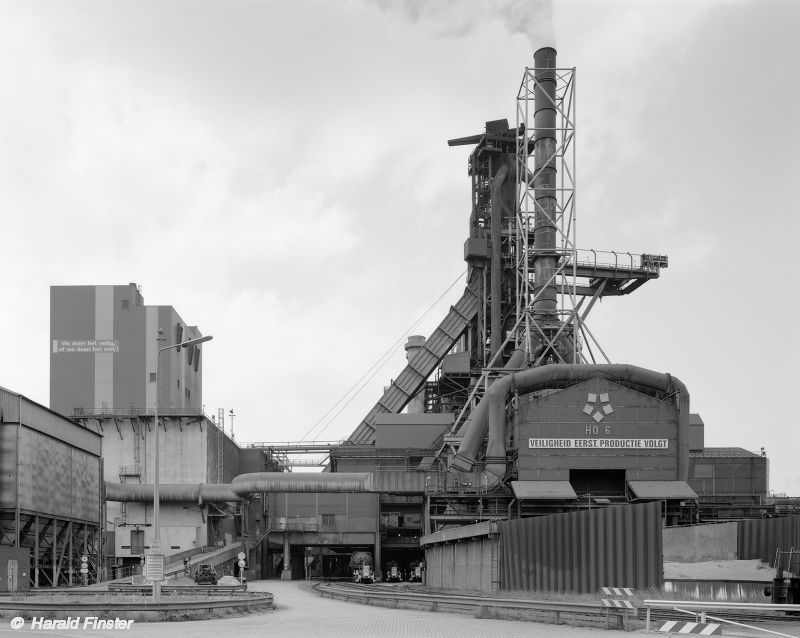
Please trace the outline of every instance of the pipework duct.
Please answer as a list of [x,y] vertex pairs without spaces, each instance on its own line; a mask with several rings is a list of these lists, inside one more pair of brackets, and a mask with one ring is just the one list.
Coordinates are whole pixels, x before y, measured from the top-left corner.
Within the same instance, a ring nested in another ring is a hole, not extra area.
[[688,440],[689,394],[684,384],[673,376],[626,364],[552,364],[510,374],[495,381],[473,411],[470,423],[456,455],[451,462],[449,470],[470,471],[475,463],[480,445],[488,432],[486,473],[491,487],[505,473],[505,464],[501,469],[496,461],[501,457],[505,460],[505,426],[498,427],[490,421],[491,404],[499,397],[502,412],[512,390],[528,393],[566,383],[575,383],[599,376],[614,381],[623,381],[671,393],[678,392],[677,466],[678,480],[688,480]]
[[[230,502],[242,500],[232,489],[231,484],[159,484],[159,502],[164,503],[192,503],[196,504]],[[122,484],[110,482],[105,482],[105,501],[153,503],[154,497],[153,484]]]
[[376,491],[373,484],[373,479],[371,473],[296,473],[265,472],[238,475],[233,479],[232,486],[233,491],[240,497],[247,497],[254,493],[269,492],[305,493],[309,492],[314,493],[342,492],[355,493]]
[[557,292],[555,280],[546,283],[552,278],[557,266],[556,244],[557,228],[555,223],[557,212],[556,185],[557,174],[556,163],[556,49],[549,47],[538,49],[534,54],[535,75],[536,81],[534,92],[534,186],[536,206],[534,230],[534,293],[537,297],[533,304],[533,312],[540,324],[557,323]]
[[[488,395],[488,391],[472,412],[469,419],[462,427],[465,433],[461,443],[458,449],[478,449],[486,433],[484,429],[480,434],[473,424],[477,421],[485,426],[488,422],[489,403],[485,399]],[[474,456],[470,459],[461,456],[459,452],[451,461],[451,468],[467,471],[471,470],[474,463]],[[503,368],[510,370],[522,367],[524,360],[524,352],[521,348],[517,348]],[[491,450],[494,457],[502,457],[505,464],[505,447],[502,443],[501,446],[493,446]],[[490,386],[490,390],[499,382],[495,379]]]
[[[163,503],[196,503],[201,505],[207,502],[229,502],[246,499],[255,493],[270,492],[312,493],[345,492],[351,493],[376,491],[372,477],[369,473],[294,473],[266,472],[244,474],[234,477],[232,484],[163,484],[159,486],[159,500]],[[121,484],[106,482],[106,501],[153,503],[153,484]]]
[[502,331],[502,290],[501,240],[502,220],[502,189],[508,173],[508,166],[503,163],[492,180],[490,189],[491,197],[491,266],[490,283],[491,305],[490,328],[490,358],[494,357],[499,350],[504,338]]

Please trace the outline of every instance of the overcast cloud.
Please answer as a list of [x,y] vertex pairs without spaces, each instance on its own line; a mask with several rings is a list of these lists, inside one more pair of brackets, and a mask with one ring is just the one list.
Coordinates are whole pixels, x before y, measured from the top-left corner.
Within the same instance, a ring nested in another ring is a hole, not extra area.
[[[794,324],[798,309],[793,273],[798,231],[795,197],[800,127],[797,116],[800,4],[789,1],[723,1],[532,2],[495,0],[458,2],[189,0],[74,1],[0,0],[0,206],[3,222],[3,311],[0,315],[0,385],[48,404],[49,285],[140,283],[146,303],[173,305],[185,320],[216,339],[204,347],[205,411],[234,408],[236,437],[240,441],[299,440],[461,274],[470,202],[466,148],[447,148],[446,139],[480,132],[486,119],[514,118],[516,91],[534,48],[556,41],[561,65],[578,67],[578,242],[580,247],[669,254],[670,266],[659,279],[626,298],[608,298],[592,312],[590,326],[613,361],[669,372],[688,384],[693,408],[706,420],[706,444],[768,450],[773,490],[800,494],[797,361],[800,355]],[[325,418],[313,432],[323,439],[346,438],[403,365],[402,347],[332,424]],[[415,333],[429,334],[463,290],[462,279],[424,319]]]

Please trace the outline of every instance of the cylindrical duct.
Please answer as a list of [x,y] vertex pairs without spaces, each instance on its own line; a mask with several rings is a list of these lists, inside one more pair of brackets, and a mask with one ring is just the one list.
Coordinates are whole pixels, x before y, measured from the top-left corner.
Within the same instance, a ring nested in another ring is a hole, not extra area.
[[[264,492],[317,493],[343,492],[354,493],[373,492],[378,491],[370,473],[295,473],[266,472],[244,474],[234,477],[232,484],[159,484],[159,500],[163,503],[191,503],[202,504],[206,502],[230,502],[249,498],[252,494]],[[123,502],[152,502],[154,497],[153,484],[118,484],[106,481],[105,488],[106,492],[105,500]]]
[[536,81],[534,95],[535,104],[534,123],[534,184],[536,207],[534,233],[534,293],[537,297],[533,304],[533,311],[537,321],[544,325],[557,323],[557,299],[556,282],[553,278],[557,263],[556,246],[557,236],[556,217],[557,213],[556,182],[557,177],[556,160],[557,137],[556,132],[556,50],[549,47],[536,50],[534,57]]
[[499,350],[504,339],[502,327],[502,259],[501,236],[503,215],[502,204],[502,189],[508,173],[508,167],[503,163],[492,180],[491,187],[491,257],[490,280],[491,307],[490,328],[490,356],[494,357]]
[[[677,434],[677,479],[684,481],[688,479],[688,437],[689,395],[684,383],[669,374],[662,374],[635,366],[623,364],[555,364],[533,368],[506,376],[495,381],[473,411],[457,453],[450,463],[450,470],[470,471],[475,464],[480,446],[488,431],[489,437],[487,444],[487,470],[505,453],[505,430],[491,423],[492,395],[501,397],[500,405],[504,406],[509,393],[514,389],[522,393],[528,393],[569,383],[575,383],[594,377],[606,378],[618,382],[622,381],[656,389],[662,392],[675,393],[678,413]],[[493,485],[492,479],[501,476],[499,468],[487,474],[489,488]],[[490,464],[490,452],[493,456]]]
[[[407,362],[411,362],[424,345],[426,340],[425,336],[419,335],[410,335],[405,345],[406,356]],[[425,412],[425,394],[423,389],[412,398],[407,405],[406,412],[410,414],[420,414]]]
[[[470,471],[475,461],[474,455],[487,432],[482,427],[488,422],[487,413],[489,409],[489,402],[481,400],[473,410],[469,418],[457,432],[464,435],[459,448],[459,453],[451,460],[451,466],[455,469]],[[517,348],[503,368],[513,370],[522,366],[524,362],[524,350]],[[463,450],[474,450],[471,456],[464,457],[460,452]],[[505,447],[497,453],[505,459]],[[490,388],[499,381],[495,380]],[[475,423],[481,424],[477,427],[473,426]]]
[[374,491],[371,473],[302,473],[262,472],[238,475],[233,479],[232,486],[233,491],[240,497],[247,497],[255,493],[265,492],[298,493],[312,492],[321,493],[340,492],[357,493]]
[[[202,504],[206,502],[234,502],[242,498],[234,492],[230,484],[159,484],[159,502],[164,503],[187,503]],[[120,502],[139,502],[152,503],[154,498],[153,484],[122,484],[110,482],[105,482],[105,500]]]

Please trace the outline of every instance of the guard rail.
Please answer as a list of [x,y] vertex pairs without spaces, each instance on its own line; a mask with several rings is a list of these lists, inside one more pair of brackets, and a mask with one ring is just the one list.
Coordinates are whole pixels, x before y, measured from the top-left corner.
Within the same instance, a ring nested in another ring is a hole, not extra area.
[[[582,603],[551,601],[540,601],[512,598],[501,598],[463,595],[403,592],[380,587],[324,583],[318,583],[313,586],[321,596],[340,597],[349,600],[361,600],[368,604],[372,601],[392,602],[394,607],[400,607],[401,602],[427,606],[433,612],[441,609],[474,610],[480,616],[488,616],[491,608],[520,609],[542,613],[547,615],[552,614],[554,624],[562,624],[562,615],[571,616],[590,616],[594,620],[603,621],[607,619],[608,609],[601,607],[600,602],[590,603]],[[612,615],[622,617],[615,610],[611,610]]]
[[[219,600],[181,600],[176,597],[169,600],[163,600],[157,603],[149,600],[137,601],[102,601],[103,612],[110,613],[132,611],[174,611],[208,609],[265,607],[274,608],[274,595],[268,592],[248,593]],[[33,612],[40,613],[44,612],[97,611],[99,602],[95,601],[78,601],[50,602],[39,600],[32,601],[28,600],[10,599],[3,597],[0,601],[0,610],[9,610]]]

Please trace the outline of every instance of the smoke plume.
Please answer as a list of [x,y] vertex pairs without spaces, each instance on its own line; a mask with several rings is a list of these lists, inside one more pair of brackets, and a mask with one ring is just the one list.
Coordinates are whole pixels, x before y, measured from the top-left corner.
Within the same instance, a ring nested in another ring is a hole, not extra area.
[[374,4],[384,11],[400,11],[412,24],[420,24],[445,37],[459,37],[469,34],[479,25],[494,20],[499,20],[510,34],[521,34],[526,36],[533,50],[546,46],[555,46],[552,0],[450,0],[446,3],[439,0],[374,0]]

